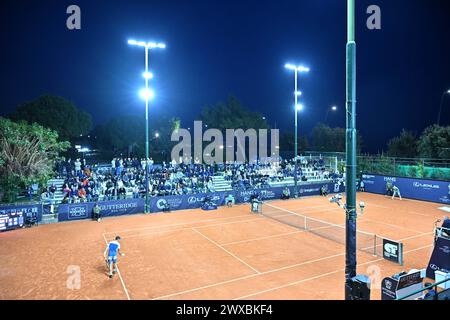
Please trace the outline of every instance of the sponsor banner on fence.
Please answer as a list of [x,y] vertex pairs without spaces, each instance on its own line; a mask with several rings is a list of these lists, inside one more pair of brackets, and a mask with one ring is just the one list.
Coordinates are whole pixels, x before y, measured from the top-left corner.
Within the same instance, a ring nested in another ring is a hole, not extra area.
[[[100,207],[102,217],[116,216],[143,213],[144,209],[144,199],[126,199],[124,200],[106,201],[98,203]],[[75,204],[62,204],[59,206],[58,217],[59,221],[65,221],[86,219],[92,217],[93,208],[96,203],[79,203]]]
[[[158,197],[151,197],[149,200],[150,208],[150,212],[162,212],[168,207],[171,211],[201,208],[207,196],[217,206],[225,206],[225,198],[231,194],[235,199],[235,203],[242,203],[249,202],[252,195],[257,194],[260,200],[266,201],[271,200],[280,199],[283,191],[285,187],[277,187],[275,188],[269,188],[241,191],[217,192],[185,195],[181,195]],[[145,199],[129,199],[122,200],[99,202],[101,213],[103,217],[133,214],[144,212],[144,207]],[[80,203],[76,204],[63,204],[59,206],[59,221],[64,221],[77,220],[91,218],[94,203]],[[320,194],[320,188],[325,184],[312,184],[308,185],[298,185],[299,196],[309,196]],[[329,183],[324,185],[326,185],[330,193],[342,192],[344,187],[333,183]],[[294,194],[294,187],[289,187],[292,197]]]
[[218,206],[224,205],[225,197],[231,194],[236,194],[230,191],[231,192],[213,192],[208,194],[204,193],[197,194],[183,195],[173,196],[155,197],[150,199],[150,204],[151,212],[159,212],[163,211],[166,206],[169,206],[170,210],[180,210],[200,208],[203,204],[206,198],[207,197]]
[[441,181],[411,178],[407,178],[391,176],[364,174],[363,176],[363,180],[365,187],[365,191],[373,193],[382,194],[386,194],[386,186],[387,182],[391,182],[395,186],[399,188],[402,197],[439,203],[450,204],[450,181]]

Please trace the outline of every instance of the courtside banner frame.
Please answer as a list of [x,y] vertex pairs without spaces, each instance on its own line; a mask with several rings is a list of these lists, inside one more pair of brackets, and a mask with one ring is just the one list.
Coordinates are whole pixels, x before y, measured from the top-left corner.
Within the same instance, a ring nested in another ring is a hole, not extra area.
[[[118,216],[142,213],[144,210],[144,199],[123,199],[125,200],[106,201],[98,202],[101,212],[102,217]],[[58,214],[58,221],[66,221],[87,219],[92,217],[93,208],[95,204],[93,201],[89,203],[63,204],[59,205]]]
[[363,174],[362,178],[365,187],[365,191],[371,193],[382,194],[386,194],[386,185],[388,181],[399,188],[402,197],[406,198],[441,203],[446,204],[450,204],[450,181],[442,181],[423,179],[380,175],[368,174]]

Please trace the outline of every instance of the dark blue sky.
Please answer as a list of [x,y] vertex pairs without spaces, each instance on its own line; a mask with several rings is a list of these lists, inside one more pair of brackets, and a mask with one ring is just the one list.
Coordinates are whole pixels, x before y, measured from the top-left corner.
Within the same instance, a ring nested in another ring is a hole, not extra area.
[[[190,126],[203,107],[235,95],[248,107],[265,115],[272,126],[276,123],[282,131],[293,130],[293,110],[292,106],[293,76],[283,67],[286,62],[305,63],[312,71],[299,79],[305,111],[300,114],[300,133],[308,133],[317,122],[324,121],[327,106],[338,105],[339,113],[329,115],[328,122],[334,126],[345,126],[345,78],[346,0],[301,0],[255,1],[251,0],[119,1],[55,1],[2,1],[0,19],[2,49],[0,55],[0,103],[2,116],[12,112],[19,103],[33,99],[44,93],[60,95],[74,101],[77,106],[91,113],[96,124],[101,123],[118,114],[144,114],[143,103],[136,94],[143,84],[144,51],[127,45],[128,38],[165,41],[167,50],[150,52],[150,68],[156,74],[152,83],[158,96],[151,106],[151,118],[163,115],[181,117],[184,128]],[[357,0],[358,127],[363,135],[366,150],[375,152],[384,148],[387,140],[396,135],[404,128],[418,132],[436,121],[442,92],[450,87],[450,0]],[[380,5],[382,13],[382,30],[372,32],[366,28],[366,8],[372,4]],[[77,31],[66,30],[66,8],[71,4],[80,5],[82,14],[82,29]],[[450,95],[445,102],[442,123],[450,124]]]

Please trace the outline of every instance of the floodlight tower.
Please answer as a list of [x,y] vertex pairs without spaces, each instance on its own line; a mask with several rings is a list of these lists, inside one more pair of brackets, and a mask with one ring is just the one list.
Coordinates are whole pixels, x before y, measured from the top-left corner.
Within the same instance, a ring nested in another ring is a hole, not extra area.
[[294,177],[294,184],[295,188],[294,196],[296,197],[298,196],[297,185],[297,164],[298,142],[298,111],[303,110],[303,105],[298,104],[298,97],[302,95],[301,91],[298,90],[298,73],[307,73],[311,70],[309,68],[302,66],[297,66],[289,63],[285,64],[285,68],[289,70],[294,71],[295,76],[294,89],[294,98],[295,120],[294,149],[295,168]]
[[140,95],[145,101],[145,108],[146,130],[146,156],[145,167],[146,175],[145,173],[146,181],[146,191],[144,211],[146,213],[150,213],[149,206],[149,182],[148,178],[149,172],[149,129],[148,112],[149,100],[153,100],[155,95],[154,91],[149,88],[149,80],[154,76],[149,72],[148,65],[148,60],[149,50],[158,49],[166,49],[166,44],[162,43],[139,41],[132,39],[128,40],[128,44],[133,46],[137,46],[145,49],[145,71],[143,74],[145,81],[145,88],[140,91]]

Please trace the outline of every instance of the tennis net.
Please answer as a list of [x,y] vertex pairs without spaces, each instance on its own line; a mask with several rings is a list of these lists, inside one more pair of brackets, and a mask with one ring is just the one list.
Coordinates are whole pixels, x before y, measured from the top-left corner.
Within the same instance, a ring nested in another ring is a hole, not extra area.
[[[335,224],[306,216],[276,206],[266,202],[264,202],[262,207],[261,214],[265,217],[269,218],[297,229],[302,230],[344,245],[346,241],[346,230],[344,225]],[[362,231],[357,231],[357,249],[363,252],[369,253],[375,256],[383,257],[383,238],[375,234]]]

